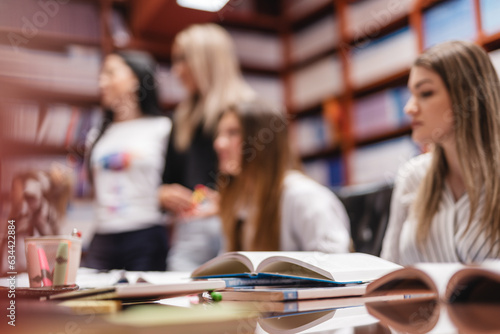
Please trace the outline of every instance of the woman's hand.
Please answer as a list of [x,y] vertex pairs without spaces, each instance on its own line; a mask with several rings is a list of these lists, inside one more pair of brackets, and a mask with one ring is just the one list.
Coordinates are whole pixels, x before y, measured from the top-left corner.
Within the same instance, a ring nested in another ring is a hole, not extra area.
[[192,196],[193,192],[189,189],[179,184],[165,184],[161,185],[158,191],[158,197],[161,205],[166,209],[173,212],[177,215],[181,215],[188,211],[192,210],[193,206]]

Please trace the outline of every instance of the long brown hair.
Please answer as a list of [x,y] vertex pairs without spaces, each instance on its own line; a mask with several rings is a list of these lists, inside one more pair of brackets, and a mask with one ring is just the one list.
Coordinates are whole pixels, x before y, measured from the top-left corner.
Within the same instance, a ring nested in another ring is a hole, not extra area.
[[[452,41],[440,44],[429,49],[417,58],[414,64],[433,71],[439,75],[444,83],[451,98],[457,152],[459,152],[459,161],[471,207],[467,230],[469,229],[473,218],[478,209],[482,188],[484,186],[484,210],[480,218],[481,224],[489,233],[491,241],[500,239],[500,175],[500,90],[499,79],[487,53],[480,47],[472,43],[459,41]],[[435,143],[432,153],[431,165],[420,186],[412,210],[418,222],[417,239],[421,245],[429,232],[433,216],[437,212],[448,169],[443,147]]]
[[289,147],[287,120],[284,112],[261,101],[253,101],[238,104],[224,113],[233,113],[238,117],[242,130],[242,150],[241,171],[238,176],[230,177],[226,183],[219,185],[221,198],[220,205],[220,213],[227,242],[227,247],[229,251],[241,250],[241,234],[238,214],[243,209],[250,213],[244,224],[253,224],[255,231],[250,250],[280,250],[280,202],[284,177],[286,172],[296,165]]
[[256,97],[254,91],[244,82],[236,56],[233,43],[229,34],[221,27],[215,24],[195,24],[177,34],[174,44],[182,53],[199,91],[181,102],[176,109],[174,116],[175,131],[174,132],[176,149],[183,151],[189,147],[195,131],[199,125],[203,123],[203,130],[208,134],[212,135],[221,112],[236,103]]

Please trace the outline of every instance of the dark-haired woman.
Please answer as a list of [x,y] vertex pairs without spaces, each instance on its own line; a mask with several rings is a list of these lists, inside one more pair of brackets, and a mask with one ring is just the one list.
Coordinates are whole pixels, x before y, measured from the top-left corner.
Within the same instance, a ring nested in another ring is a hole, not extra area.
[[102,104],[105,111],[103,124],[94,137],[88,156],[89,172],[94,188],[97,211],[97,224],[96,233],[90,245],[85,265],[91,267],[101,269],[121,269],[137,271],[165,270],[168,246],[165,222],[157,197],[157,190],[161,183],[167,144],[171,129],[171,120],[161,115],[158,105],[155,78],[155,62],[148,54],[137,51],[126,51],[108,55],[105,59],[99,80]]

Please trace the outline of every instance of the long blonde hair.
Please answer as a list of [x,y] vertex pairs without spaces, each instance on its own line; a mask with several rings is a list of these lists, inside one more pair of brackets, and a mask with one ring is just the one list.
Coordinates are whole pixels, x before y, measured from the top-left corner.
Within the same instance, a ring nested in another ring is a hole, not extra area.
[[256,95],[253,91],[243,80],[230,35],[217,24],[195,24],[177,34],[173,44],[182,52],[198,88],[198,92],[190,96],[179,104],[175,112],[174,119],[176,130],[174,134],[175,144],[178,150],[183,151],[190,145],[195,131],[199,125],[203,123],[203,131],[208,134],[212,134],[218,120],[220,113],[231,105],[243,100],[251,99]]
[[252,101],[238,104],[225,112],[233,112],[239,119],[242,130],[243,144],[241,162],[241,172],[236,176],[230,177],[228,182],[219,186],[221,198],[220,207],[220,213],[227,242],[227,248],[231,251],[241,250],[241,228],[238,223],[240,209],[249,209],[250,215],[245,223],[255,227],[255,234],[251,244],[251,250],[267,251],[280,249],[280,202],[284,177],[286,172],[295,166],[295,161],[289,147],[287,120],[284,112],[261,101]]
[[[446,87],[451,99],[457,152],[459,152],[459,161],[471,207],[467,230],[469,229],[473,218],[477,212],[483,185],[484,189],[484,210],[480,217],[481,225],[487,230],[492,241],[500,239],[500,154],[500,86],[498,77],[487,53],[480,47],[472,43],[459,41],[450,41],[432,47],[418,57],[414,64],[433,71],[440,76]],[[428,235],[433,217],[438,209],[448,169],[443,148],[435,143],[432,153],[431,165],[420,186],[412,210],[418,221],[417,239],[421,245]]]

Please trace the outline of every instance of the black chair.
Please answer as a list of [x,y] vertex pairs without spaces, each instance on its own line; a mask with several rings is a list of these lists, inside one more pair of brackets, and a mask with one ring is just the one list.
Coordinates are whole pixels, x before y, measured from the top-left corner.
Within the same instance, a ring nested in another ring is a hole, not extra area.
[[351,235],[355,251],[371,254],[379,256],[381,251],[384,236],[388,222],[393,185],[385,183],[383,184],[374,184],[359,186],[342,187],[334,190],[337,195],[344,205],[350,219]]

